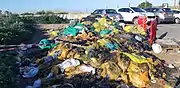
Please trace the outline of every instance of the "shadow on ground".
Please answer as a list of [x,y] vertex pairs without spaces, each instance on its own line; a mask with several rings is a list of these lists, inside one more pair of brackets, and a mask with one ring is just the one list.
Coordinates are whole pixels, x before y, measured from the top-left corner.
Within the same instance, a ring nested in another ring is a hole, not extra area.
[[43,39],[47,39],[49,36],[48,37],[47,32],[38,25],[36,25],[34,34],[32,35],[34,36],[28,36],[33,38],[30,38],[32,39],[22,42],[26,44],[39,43],[39,41]]

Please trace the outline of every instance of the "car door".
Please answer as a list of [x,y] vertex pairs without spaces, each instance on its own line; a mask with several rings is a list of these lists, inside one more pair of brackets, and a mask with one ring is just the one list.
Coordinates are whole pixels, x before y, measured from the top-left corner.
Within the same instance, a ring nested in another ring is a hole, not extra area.
[[118,10],[118,14],[119,13],[123,16],[124,20],[124,21],[128,21],[131,22],[134,17],[133,16],[133,11],[131,9],[127,8],[122,8]]

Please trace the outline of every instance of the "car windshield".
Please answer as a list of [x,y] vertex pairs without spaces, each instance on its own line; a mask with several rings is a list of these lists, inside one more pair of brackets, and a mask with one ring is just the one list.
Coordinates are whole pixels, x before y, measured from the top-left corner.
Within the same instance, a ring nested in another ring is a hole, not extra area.
[[162,10],[165,12],[172,12],[170,8],[163,8]]
[[140,8],[135,7],[131,7],[131,9],[132,9],[136,12],[146,12]]
[[107,8],[106,13],[112,14],[116,14],[117,13],[116,10],[112,9],[108,9]]

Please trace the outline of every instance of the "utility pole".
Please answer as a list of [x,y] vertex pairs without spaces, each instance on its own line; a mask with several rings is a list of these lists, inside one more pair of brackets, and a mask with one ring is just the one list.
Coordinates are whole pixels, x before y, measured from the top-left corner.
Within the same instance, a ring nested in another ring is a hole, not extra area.
[[176,7],[176,0],[173,0],[174,8]]
[[119,4],[118,3],[117,8],[119,8]]
[[132,3],[129,3],[129,8],[131,5],[130,4]]

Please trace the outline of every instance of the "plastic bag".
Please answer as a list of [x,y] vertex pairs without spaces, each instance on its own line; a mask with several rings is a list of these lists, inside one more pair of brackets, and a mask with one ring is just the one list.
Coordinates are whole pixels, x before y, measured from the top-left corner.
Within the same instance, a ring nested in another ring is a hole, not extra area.
[[103,70],[101,74],[101,76],[105,78],[106,77],[107,77],[112,80],[117,80],[122,72],[122,71],[116,63],[109,61],[110,62],[103,63],[101,66],[101,67]]
[[98,68],[102,65],[101,64],[97,58],[90,58],[90,65],[96,68]]
[[150,61],[146,58],[142,57],[135,54],[131,54],[123,52],[123,54],[127,56],[133,61],[137,63],[148,63]]
[[130,81],[129,79],[129,81],[135,86],[139,88],[140,86],[140,88],[149,86],[150,81],[149,74],[149,69],[147,64],[139,64],[132,61],[131,62],[128,68],[128,73]]
[[117,58],[118,64],[118,65],[123,71],[123,73],[127,71],[128,67],[129,67],[130,61],[129,59],[122,58]]
[[63,48],[61,54],[62,55],[59,55],[58,59],[62,60],[66,59],[68,54],[69,54],[70,50],[71,49],[65,48]]
[[39,47],[42,49],[48,49],[49,50],[55,47],[56,46],[58,45],[54,43],[52,43],[48,40],[46,39],[42,39],[39,43]]
[[100,39],[96,42],[100,43],[98,44],[103,47],[104,46],[112,50],[114,50],[118,48],[118,47],[117,43],[114,43],[114,44],[110,41],[106,39]]
[[126,83],[124,84],[128,84],[129,80],[128,79],[128,75],[124,73],[122,74],[121,75],[121,79]]
[[68,28],[64,29],[63,34],[66,35],[76,36],[78,33],[79,32],[76,28],[69,26]]
[[147,87],[146,88],[148,87],[150,82],[148,77],[148,73],[142,73],[132,72],[128,72],[129,76],[130,81],[129,79],[129,81],[135,86],[139,88]]
[[41,80],[42,79],[39,79],[35,81],[33,85],[33,88],[41,88],[41,83],[42,85]]
[[142,27],[138,26],[131,26],[129,25],[125,27],[124,30],[125,32],[129,32],[137,34],[145,35],[146,37],[146,33]]
[[52,56],[56,54],[55,53],[60,51],[64,48],[64,44],[60,44],[58,45],[50,51],[48,52],[48,56]]
[[105,27],[107,23],[106,18],[101,18],[97,21],[101,24],[99,25],[105,25]]
[[103,37],[106,35],[111,33],[111,30],[107,29],[103,30],[100,31],[100,36]]
[[35,77],[38,73],[39,72],[39,68],[37,67],[29,67],[29,71],[28,72],[24,72],[22,76],[25,78],[31,78]]
[[78,23],[73,27],[79,30],[80,31],[82,31],[84,28],[83,29],[84,25],[80,23]]
[[60,31],[54,31],[50,32],[51,35],[55,37],[56,36],[58,36],[59,32]]
[[95,68],[93,68],[93,67],[82,64],[82,65],[75,67],[70,67],[65,69],[65,75],[66,73],[67,77],[70,77],[74,75],[85,73],[90,73],[95,74]]
[[68,59],[66,60],[60,64],[58,64],[58,65],[61,70],[61,72],[64,72],[65,69],[71,67],[77,66],[81,64],[80,63],[79,60],[72,59]]

